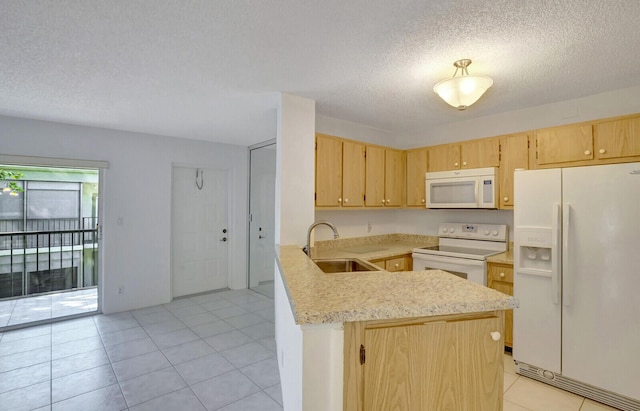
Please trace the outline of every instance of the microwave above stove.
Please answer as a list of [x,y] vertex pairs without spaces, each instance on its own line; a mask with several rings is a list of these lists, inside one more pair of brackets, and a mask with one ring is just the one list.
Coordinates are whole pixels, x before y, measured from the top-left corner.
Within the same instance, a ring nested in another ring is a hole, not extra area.
[[429,172],[425,173],[426,189],[426,208],[494,209],[498,206],[497,167],[484,168],[455,170],[438,172]]

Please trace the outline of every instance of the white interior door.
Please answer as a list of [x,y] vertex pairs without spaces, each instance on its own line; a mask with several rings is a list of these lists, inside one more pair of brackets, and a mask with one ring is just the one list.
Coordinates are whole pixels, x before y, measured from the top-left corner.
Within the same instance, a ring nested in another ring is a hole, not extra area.
[[172,283],[173,297],[188,295],[224,288],[228,286],[228,179],[226,170],[203,169],[174,167],[172,175]]
[[276,147],[276,146],[273,144],[251,150],[250,155],[250,208],[249,269],[249,288],[254,288],[269,281],[273,281],[274,269],[274,262],[275,198]]

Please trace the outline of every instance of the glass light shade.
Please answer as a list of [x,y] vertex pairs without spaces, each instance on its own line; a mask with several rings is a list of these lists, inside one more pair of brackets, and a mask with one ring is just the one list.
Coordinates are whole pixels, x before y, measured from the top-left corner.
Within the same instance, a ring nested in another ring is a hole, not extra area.
[[454,77],[440,81],[434,87],[434,91],[448,104],[461,110],[465,109],[476,102],[492,85],[493,81],[490,77],[481,75],[461,75],[463,76]]

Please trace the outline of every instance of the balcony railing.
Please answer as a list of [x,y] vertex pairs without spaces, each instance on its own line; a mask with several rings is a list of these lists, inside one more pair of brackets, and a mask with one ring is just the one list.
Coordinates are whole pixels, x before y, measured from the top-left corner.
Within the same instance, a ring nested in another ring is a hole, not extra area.
[[98,230],[95,223],[92,228],[0,232],[0,298],[9,298],[65,290],[78,289],[97,285]]

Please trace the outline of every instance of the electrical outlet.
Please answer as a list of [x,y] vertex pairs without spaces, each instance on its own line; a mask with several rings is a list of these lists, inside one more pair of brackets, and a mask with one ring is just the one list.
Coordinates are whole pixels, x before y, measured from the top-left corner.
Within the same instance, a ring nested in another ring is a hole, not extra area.
[[119,286],[118,289],[118,294],[123,294],[124,292],[124,286]]

